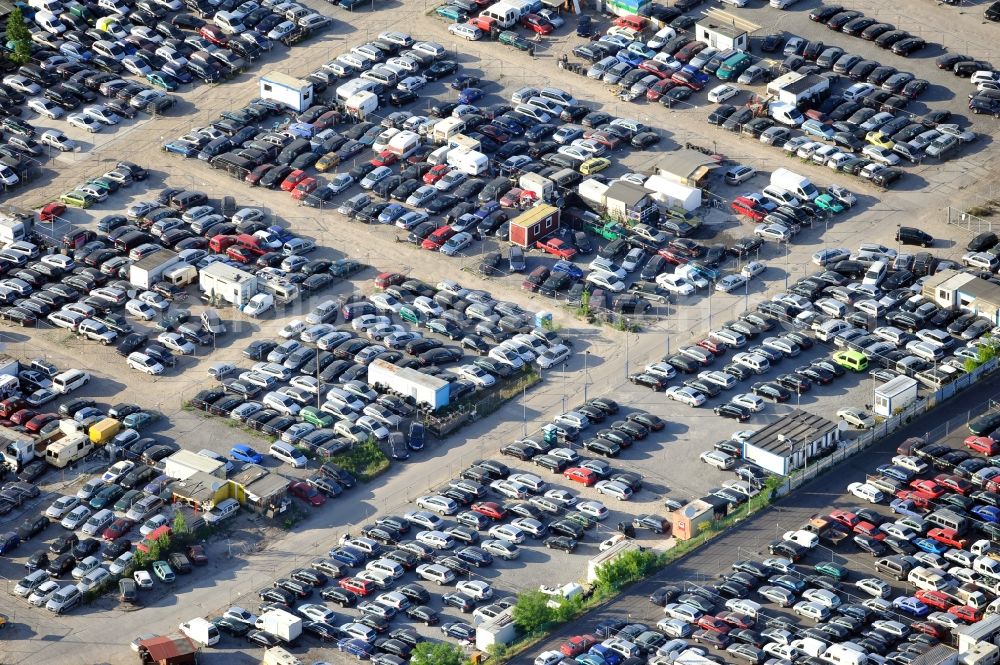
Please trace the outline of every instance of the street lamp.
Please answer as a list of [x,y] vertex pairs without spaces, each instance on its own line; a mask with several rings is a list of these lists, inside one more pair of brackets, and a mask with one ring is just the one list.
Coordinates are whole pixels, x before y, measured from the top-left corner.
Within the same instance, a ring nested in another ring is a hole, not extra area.
[[589,382],[589,367],[588,369],[590,351],[587,349],[584,353],[585,364],[584,369],[585,378],[584,385],[584,402],[588,401],[587,400],[587,393]]

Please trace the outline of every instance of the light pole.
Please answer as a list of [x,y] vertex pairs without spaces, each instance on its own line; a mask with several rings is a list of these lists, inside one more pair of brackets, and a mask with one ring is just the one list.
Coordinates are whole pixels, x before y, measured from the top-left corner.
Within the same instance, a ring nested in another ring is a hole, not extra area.
[[585,377],[584,384],[584,401],[587,402],[587,393],[589,382],[589,357],[590,353],[588,349],[584,353],[585,364],[584,367],[584,373]]
[[629,372],[629,344],[630,320],[626,318],[625,343],[626,356],[625,359],[625,375],[627,379]]

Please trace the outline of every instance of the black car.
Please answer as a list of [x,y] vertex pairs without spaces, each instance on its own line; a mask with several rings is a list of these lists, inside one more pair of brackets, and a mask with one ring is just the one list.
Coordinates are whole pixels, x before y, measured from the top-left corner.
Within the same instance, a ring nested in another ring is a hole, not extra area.
[[574,538],[566,536],[554,536],[546,539],[544,542],[545,548],[560,550],[567,552],[573,552],[578,545],[578,541]]
[[51,521],[43,514],[38,516],[26,518],[18,528],[17,533],[22,542],[27,540],[37,535],[46,529]]
[[756,395],[778,402],[787,402],[791,397],[791,392],[782,386],[772,382],[759,382],[752,385],[751,392]]
[[747,408],[737,404],[731,403],[725,403],[714,408],[715,414],[725,418],[735,419],[739,422],[747,422],[752,416],[752,412]]

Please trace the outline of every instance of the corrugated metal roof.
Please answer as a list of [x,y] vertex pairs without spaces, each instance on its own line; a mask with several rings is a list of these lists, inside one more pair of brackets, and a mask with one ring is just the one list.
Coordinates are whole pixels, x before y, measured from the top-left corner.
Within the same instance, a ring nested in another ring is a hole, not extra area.
[[[783,454],[790,452],[788,441],[798,444],[815,441],[838,427],[835,423],[821,416],[809,413],[800,409],[795,410],[772,423],[757,431],[746,441],[746,445],[755,447],[762,450],[771,451]],[[782,436],[786,441],[781,440]]]

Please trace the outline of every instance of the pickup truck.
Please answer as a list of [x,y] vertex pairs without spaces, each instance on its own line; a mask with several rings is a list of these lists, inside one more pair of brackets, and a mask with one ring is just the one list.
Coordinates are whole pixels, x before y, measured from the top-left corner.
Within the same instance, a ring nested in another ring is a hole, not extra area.
[[577,251],[570,243],[558,238],[550,238],[536,241],[536,248],[553,255],[561,259],[570,260],[576,255]]

